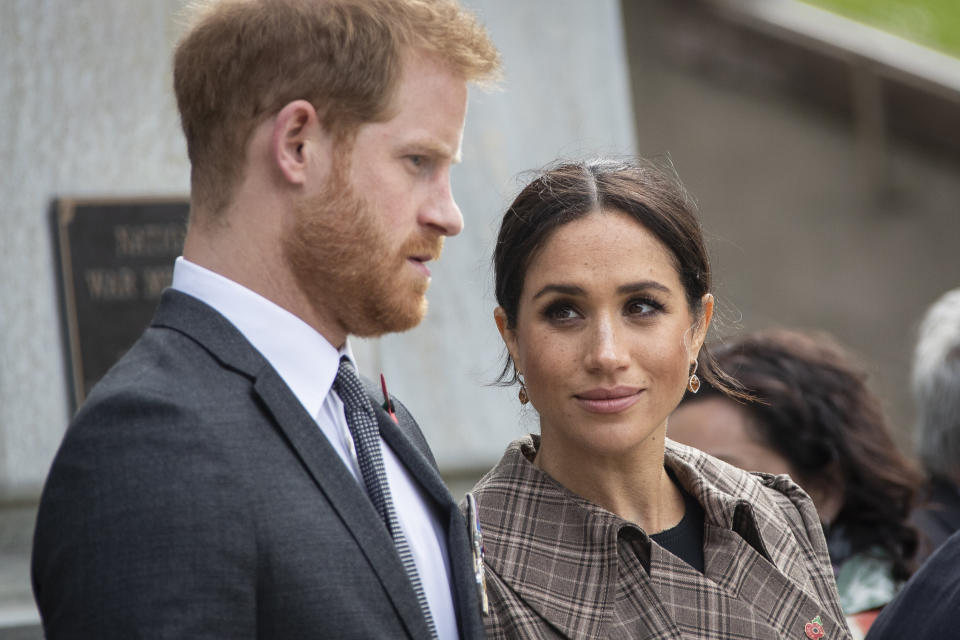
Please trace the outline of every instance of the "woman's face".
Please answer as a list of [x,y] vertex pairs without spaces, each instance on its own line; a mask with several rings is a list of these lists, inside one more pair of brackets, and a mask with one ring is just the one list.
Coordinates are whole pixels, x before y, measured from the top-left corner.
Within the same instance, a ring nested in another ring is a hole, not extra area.
[[651,233],[623,212],[610,210],[591,213],[556,230],[529,264],[519,302],[516,327],[508,329],[502,308],[495,311],[496,321],[518,370],[522,372],[531,402],[540,414],[542,438],[550,447],[600,455],[622,455],[663,433],[668,414],[678,405],[689,377],[689,370],[703,341],[712,311],[712,296],[705,294],[703,322],[695,323],[670,251]]

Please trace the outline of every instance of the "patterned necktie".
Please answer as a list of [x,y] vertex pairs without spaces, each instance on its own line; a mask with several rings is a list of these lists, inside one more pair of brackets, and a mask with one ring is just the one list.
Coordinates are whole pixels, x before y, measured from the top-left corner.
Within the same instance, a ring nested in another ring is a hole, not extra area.
[[381,451],[379,427],[369,399],[349,359],[345,357],[340,359],[339,371],[332,386],[343,402],[348,426],[354,441],[360,470],[367,493],[393,539],[398,553],[416,594],[421,609],[433,638],[437,636],[432,616],[411,551],[402,530],[393,504]]

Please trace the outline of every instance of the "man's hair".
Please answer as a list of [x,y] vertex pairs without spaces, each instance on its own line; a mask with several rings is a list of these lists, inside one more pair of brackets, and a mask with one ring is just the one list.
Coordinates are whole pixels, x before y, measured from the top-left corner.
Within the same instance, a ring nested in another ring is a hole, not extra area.
[[305,99],[314,106],[324,127],[340,142],[347,141],[361,124],[387,119],[406,51],[417,50],[438,58],[467,81],[490,84],[499,74],[499,56],[483,26],[454,0],[201,0],[190,5],[190,25],[175,49],[173,69],[174,87],[192,168],[191,181],[193,200],[213,215],[223,210],[229,203],[245,162],[246,146],[255,127],[294,100]]
[[917,452],[925,468],[930,475],[957,483],[960,475],[960,287],[946,293],[929,308],[920,326],[913,361],[912,384],[917,416],[916,432]]

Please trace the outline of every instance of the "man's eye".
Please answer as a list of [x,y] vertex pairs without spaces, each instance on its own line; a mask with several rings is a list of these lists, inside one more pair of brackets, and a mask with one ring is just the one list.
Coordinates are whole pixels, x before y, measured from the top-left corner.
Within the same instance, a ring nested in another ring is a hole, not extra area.
[[421,168],[426,165],[427,161],[426,157],[422,155],[410,155],[406,157],[412,165],[417,168]]

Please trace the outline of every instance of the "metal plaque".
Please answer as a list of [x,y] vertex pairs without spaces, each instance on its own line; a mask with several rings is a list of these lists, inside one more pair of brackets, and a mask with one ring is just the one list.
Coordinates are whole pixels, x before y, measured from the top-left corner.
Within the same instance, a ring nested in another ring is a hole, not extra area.
[[78,408],[93,386],[135,341],[149,324],[162,292],[171,283],[174,260],[182,253],[189,207],[188,199],[136,199],[130,200],[58,199],[53,204],[52,217],[59,267],[61,304],[73,409]]

